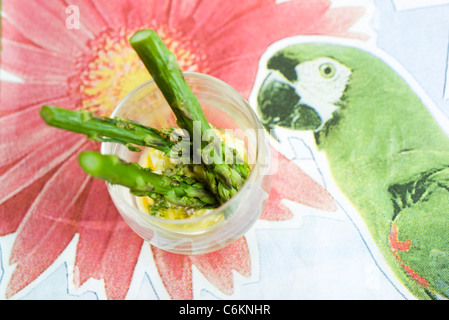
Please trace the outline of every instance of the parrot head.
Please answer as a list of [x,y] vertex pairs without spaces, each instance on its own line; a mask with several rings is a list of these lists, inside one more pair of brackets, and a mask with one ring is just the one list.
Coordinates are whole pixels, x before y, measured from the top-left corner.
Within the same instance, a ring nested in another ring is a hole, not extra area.
[[338,112],[345,107],[345,99],[353,77],[358,71],[364,69],[357,66],[362,60],[355,55],[361,56],[360,50],[352,47],[336,44],[311,42],[309,43],[293,44],[276,52],[269,57],[266,63],[264,77],[257,91],[257,112],[265,128],[272,134],[275,129],[279,127],[295,130],[310,130],[317,132],[323,129],[331,120],[336,121]]

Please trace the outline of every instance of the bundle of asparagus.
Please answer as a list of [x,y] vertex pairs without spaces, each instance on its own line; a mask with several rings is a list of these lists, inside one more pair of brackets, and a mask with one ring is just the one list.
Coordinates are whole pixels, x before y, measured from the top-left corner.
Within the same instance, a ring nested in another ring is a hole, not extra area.
[[[138,196],[147,196],[179,206],[194,208],[213,208],[227,201],[239,190],[250,173],[250,169],[247,163],[236,157],[236,151],[228,147],[215,135],[210,139],[214,141],[212,153],[221,160],[217,163],[209,161],[205,154],[206,142],[190,153],[192,157],[199,157],[202,161],[194,167],[196,172],[201,171],[198,179],[175,174],[170,175],[158,174],[135,163],[127,163],[115,156],[102,154],[92,151],[81,153],[79,157],[79,163],[86,172],[94,177],[130,188],[131,193]],[[192,138],[195,134],[215,134],[202,110],[198,100],[185,80],[175,56],[165,45],[155,31],[148,29],[139,31],[131,37],[130,42],[164,96],[176,117],[178,126],[188,132]],[[172,158],[178,154],[177,142],[170,139],[166,133],[174,129],[155,129],[127,119],[106,117],[83,110],[76,111],[47,105],[41,108],[41,116],[48,125],[85,135],[94,141],[122,143],[132,151],[141,151],[138,146],[153,148]],[[233,161],[229,163],[229,154],[231,154]],[[212,154],[210,150],[206,154]]]

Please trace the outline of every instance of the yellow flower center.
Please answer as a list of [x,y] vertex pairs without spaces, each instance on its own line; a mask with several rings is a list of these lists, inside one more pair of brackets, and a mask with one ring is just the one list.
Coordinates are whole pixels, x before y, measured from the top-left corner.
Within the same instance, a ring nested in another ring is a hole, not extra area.
[[[128,93],[151,77],[135,52],[129,44],[128,40],[134,31],[128,32],[122,31],[118,34],[113,36],[109,35],[100,37],[92,49],[94,53],[93,57],[81,73],[81,81],[80,90],[82,101],[82,108],[94,112],[107,116],[109,116],[117,105]],[[174,52],[183,71],[191,71],[200,72],[199,67],[201,60],[204,60],[204,56],[197,55],[190,51],[188,47],[192,47],[190,41],[177,41],[166,32],[164,28],[159,28],[158,33],[170,50]]]

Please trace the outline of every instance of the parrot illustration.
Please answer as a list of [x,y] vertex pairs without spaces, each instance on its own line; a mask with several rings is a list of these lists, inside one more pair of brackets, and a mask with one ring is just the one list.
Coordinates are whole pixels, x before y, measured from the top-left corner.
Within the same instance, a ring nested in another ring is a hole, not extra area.
[[317,150],[325,156],[330,174],[341,192],[357,211],[382,255],[399,281],[418,299],[449,299],[449,138],[443,127],[429,111],[422,99],[403,77],[384,59],[361,46],[352,46],[345,43],[304,40],[273,49],[267,58],[262,81],[255,87],[257,112],[265,128],[275,137],[278,128],[312,131]]

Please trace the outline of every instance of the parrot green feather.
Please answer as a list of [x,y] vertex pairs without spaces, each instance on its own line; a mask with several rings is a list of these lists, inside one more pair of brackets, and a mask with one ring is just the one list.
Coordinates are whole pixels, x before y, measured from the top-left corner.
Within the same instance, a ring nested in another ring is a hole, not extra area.
[[[258,91],[258,111],[267,129],[279,126],[297,130],[306,130],[310,127],[297,128],[300,123],[287,118],[278,119],[280,114],[300,112],[301,99],[300,92],[313,92],[301,90],[309,79],[299,72],[302,63],[317,61],[323,58],[337,62],[351,72],[340,98],[332,104],[336,107],[331,116],[314,134],[317,148],[325,153],[333,177],[339,188],[350,201],[364,220],[369,232],[393,271],[415,296],[422,299],[449,298],[449,138],[438,125],[420,98],[402,77],[383,60],[370,52],[349,46],[317,42],[291,45],[275,53],[267,63],[268,70],[283,74],[282,85],[266,81]],[[298,102],[290,107],[275,99],[283,95],[279,93],[287,85],[298,93]],[[400,249],[395,247],[395,242],[405,245]],[[392,233],[393,226],[397,231],[397,240]],[[309,107],[313,108],[320,114],[316,106],[309,103]],[[280,90],[271,93],[265,90]]]

